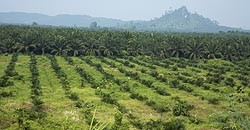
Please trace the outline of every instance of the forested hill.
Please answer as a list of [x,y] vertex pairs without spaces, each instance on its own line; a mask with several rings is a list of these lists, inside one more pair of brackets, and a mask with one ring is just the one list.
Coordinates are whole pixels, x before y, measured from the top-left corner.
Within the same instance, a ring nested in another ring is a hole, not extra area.
[[189,12],[185,6],[182,7],[176,10],[170,12],[166,12],[162,17],[158,18],[148,21],[133,23],[126,24],[124,28],[129,28],[138,30],[142,30],[161,31],[180,32],[215,32],[224,31],[237,30],[241,30],[239,29],[231,28],[229,27],[219,26],[217,22],[204,17],[201,15],[195,13],[193,14]]
[[215,22],[198,14],[193,14],[188,11],[185,6],[178,9],[167,13],[162,16],[163,17],[158,18],[148,21],[124,21],[116,19],[105,18],[97,17],[93,17],[85,15],[72,15],[62,14],[64,15],[51,16],[35,13],[24,13],[18,12],[0,13],[0,23],[13,24],[31,24],[35,22],[41,25],[64,26],[66,26],[89,27],[91,23],[96,22],[98,27],[106,27],[119,28],[131,30],[157,31],[170,32],[210,32],[229,31],[233,31],[237,30],[242,31],[244,30],[228,27],[220,26]]

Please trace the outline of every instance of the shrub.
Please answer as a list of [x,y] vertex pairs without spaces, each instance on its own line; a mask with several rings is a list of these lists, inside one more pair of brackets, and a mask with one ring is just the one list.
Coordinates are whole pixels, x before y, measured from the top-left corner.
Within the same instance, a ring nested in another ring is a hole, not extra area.
[[148,87],[153,87],[153,81],[149,80],[147,80],[141,79],[140,82],[144,85]]
[[117,85],[121,85],[120,86],[124,84],[125,83],[121,80],[119,79],[115,79],[113,80]]
[[194,90],[190,87],[188,87],[184,85],[179,85],[176,87],[180,90],[183,90],[188,92],[192,92]]
[[133,99],[137,99],[141,101],[147,100],[148,98],[137,93],[133,93],[129,96]]
[[83,106],[82,101],[78,101],[76,102],[75,103],[75,107],[79,108],[83,108]]
[[204,84],[202,85],[203,89],[208,90],[210,89],[210,86],[206,85],[208,84]]
[[104,73],[104,69],[103,69],[101,64],[95,64],[97,65],[94,64],[96,68],[99,72]]
[[70,94],[69,98],[74,101],[78,100],[79,98],[78,94],[75,92],[74,92]]
[[185,101],[177,101],[177,102],[173,107],[173,114],[174,116],[178,116],[182,115],[185,116],[189,116],[189,111],[193,109],[194,107],[194,106],[189,104]]
[[117,112],[114,117],[115,121],[115,122],[111,129],[114,130],[124,130],[129,129],[128,125],[126,125],[122,124],[123,114],[119,112]]
[[4,75],[4,76],[0,78],[0,87],[2,87],[13,86],[14,84],[13,80],[10,80],[9,76]]
[[220,89],[216,88],[215,88],[210,89],[214,92],[220,92]]
[[245,80],[241,81],[241,83],[242,85],[247,87],[248,85],[249,87],[249,80]]
[[143,68],[139,71],[141,71],[141,73],[146,73],[147,71],[147,70]]
[[187,72],[182,72],[181,74],[185,76],[191,77],[191,74]]
[[167,112],[170,111],[169,107],[166,105],[156,105],[156,104],[152,106],[153,108],[154,109],[161,113],[163,112]]
[[153,106],[157,103],[151,100],[147,100],[145,104],[149,106]]
[[101,94],[102,100],[103,101],[110,104],[117,104],[117,99],[112,98],[110,94],[103,93]]
[[23,80],[24,76],[25,75],[18,75],[13,78],[16,80]]
[[178,71],[178,66],[176,65],[175,64],[172,68],[173,71]]
[[160,75],[156,77],[156,79],[161,81],[162,82],[167,82],[166,76],[165,78],[164,75]]
[[183,63],[179,64],[177,64],[177,67],[184,68],[186,68],[186,65]]
[[0,98],[10,97],[14,95],[13,94],[12,92],[8,92],[2,91],[4,92],[0,92]]
[[144,129],[147,130],[153,130],[154,129],[159,130],[163,130],[165,126],[164,122],[162,120],[158,120],[154,121],[155,120],[151,120],[145,124]]
[[235,83],[233,78],[229,77],[230,78],[226,78],[224,82],[225,84],[231,87],[234,87]]
[[15,110],[15,114],[17,115],[17,122],[19,126],[19,129],[29,130],[30,128],[30,124],[28,122],[29,114],[27,109],[25,108],[19,108]]
[[151,76],[156,77],[160,74],[156,71],[152,71],[150,74]]
[[180,97],[179,96],[175,96],[170,98],[173,100],[178,101],[180,100]]
[[165,130],[185,130],[186,129],[184,124],[182,120],[178,119],[175,119],[171,120],[172,121],[166,123],[165,125],[165,127],[166,125]]
[[165,89],[162,87],[156,87],[156,92],[161,95],[166,96],[170,96],[170,93],[167,92],[166,89]]
[[126,61],[122,63],[126,66],[129,66],[130,62],[128,61]]
[[176,80],[172,80],[170,83],[170,87],[174,88],[178,87],[176,86],[179,85],[179,81],[175,79]]
[[204,83],[204,79],[200,77],[196,78],[196,80],[194,82],[194,84],[198,86],[202,86]]
[[199,124],[205,122],[203,120],[199,119],[195,116],[193,117],[194,116],[190,117],[189,116],[189,120],[193,123],[198,125]]
[[208,103],[213,104],[219,104],[219,99],[215,98],[209,98],[208,101]]
[[166,122],[162,120],[158,120],[154,121],[155,120],[151,120],[144,125],[143,129],[152,130],[152,129],[161,130],[185,130],[185,126],[182,120],[178,119],[174,119],[168,122]]
[[121,91],[130,92],[131,90],[129,85],[127,84],[129,83],[124,83],[126,84],[122,84],[120,89]]
[[220,73],[208,73],[207,76],[207,81],[210,83],[214,82],[215,83],[220,83],[222,79],[223,80],[224,79],[223,75]]

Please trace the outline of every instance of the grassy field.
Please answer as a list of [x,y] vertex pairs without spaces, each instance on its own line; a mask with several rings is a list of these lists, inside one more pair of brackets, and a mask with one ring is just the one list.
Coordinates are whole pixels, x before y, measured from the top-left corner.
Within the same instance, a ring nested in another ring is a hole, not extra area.
[[[32,60],[31,56],[19,54],[11,72],[18,72],[14,75],[9,75],[7,81],[13,83],[8,85],[1,85],[0,90],[0,129],[88,129],[94,125],[101,127],[102,125],[109,129],[157,129],[179,129],[183,128],[188,129],[206,130],[217,129],[249,129],[250,105],[250,60],[235,62],[231,62],[217,59],[201,61],[200,62],[183,59],[174,58],[163,60],[154,60],[148,57],[105,58],[101,57],[59,57],[35,55]],[[4,56],[0,55],[0,69],[1,83],[5,82],[3,78],[10,62],[12,62],[13,55]],[[33,78],[40,83],[33,82]],[[37,67],[38,73],[34,73]],[[31,60],[34,64],[32,69]]]

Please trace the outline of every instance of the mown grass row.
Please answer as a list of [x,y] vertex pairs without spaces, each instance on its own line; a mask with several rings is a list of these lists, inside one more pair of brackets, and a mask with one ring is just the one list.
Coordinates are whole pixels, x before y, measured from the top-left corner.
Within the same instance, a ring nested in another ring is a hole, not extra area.
[[[100,83],[98,82],[82,68],[74,63],[73,59],[70,57],[64,56],[65,61],[67,61],[69,65],[74,66],[75,66],[75,70],[80,76],[82,78],[80,82],[81,82],[81,88],[84,87],[85,82],[87,82],[91,84],[91,87],[95,89],[95,90],[99,87]],[[84,113],[85,113],[85,117],[86,121],[89,125],[99,125],[100,128],[107,128],[108,126],[107,122],[105,125],[104,120],[102,124],[98,124],[101,123],[96,120],[98,119],[93,118],[89,118],[94,116],[91,112],[95,106],[94,104],[90,104],[90,102],[86,102],[85,100],[84,104],[86,104],[85,106],[81,105],[84,103],[78,102],[77,102],[76,106],[79,108],[83,108],[87,106],[87,108]],[[115,117],[115,124],[111,127],[117,127],[117,130],[119,126],[120,128],[121,123],[120,115],[115,115],[120,117],[119,118],[119,119]],[[100,98],[101,96],[96,93],[94,94],[98,95]],[[118,125],[119,123],[120,125]]]
[[[194,70],[195,74],[191,74],[187,72],[181,72],[177,77],[178,79],[183,81],[184,83],[188,83],[194,86],[197,86],[203,88],[206,92],[206,90],[210,90],[214,92],[215,93],[222,95],[224,95],[220,97],[225,97],[230,94],[234,93],[235,97],[235,100],[240,103],[246,102],[250,102],[250,98],[248,98],[247,93],[250,94],[250,92],[246,90],[250,87],[249,72],[250,69],[246,66],[242,65],[239,68],[237,64],[230,63],[225,61],[217,60],[208,61],[204,61],[204,63],[199,62],[195,62],[183,59],[182,60],[178,59],[170,58],[171,62],[176,63],[181,65],[179,66],[184,66],[189,65],[189,68],[185,67],[182,69],[188,70],[186,69],[196,70],[201,69],[203,74],[204,73],[201,77],[196,77],[197,73],[201,73],[201,71],[195,71]],[[211,100],[212,102],[219,99],[214,98],[213,99],[209,99],[209,103]],[[244,64],[248,64],[246,63],[244,62]]]
[[[161,105],[157,104],[157,103],[146,96],[144,96],[139,93],[137,93],[133,91],[133,87],[129,86],[129,85],[125,80],[117,79],[113,74],[106,72],[103,68],[101,64],[95,63],[90,60],[92,59],[84,59],[86,63],[90,65],[90,66],[94,66],[99,72],[103,74],[103,79],[108,80],[115,83],[120,87],[119,90],[130,93],[130,97],[133,99],[137,99],[137,100],[145,102],[145,104],[149,106],[153,109],[161,113],[170,111],[170,110],[167,106],[168,104]],[[102,60],[104,60],[103,58]]]
[[[135,80],[136,80],[142,84],[148,87],[148,88],[152,88],[153,89],[159,94],[163,96],[168,96],[170,95],[164,87],[160,86],[153,85],[153,81],[151,80],[142,79],[139,74],[139,73],[133,71],[129,71],[125,69],[122,67],[118,67],[118,70],[122,73],[123,73],[127,76],[133,78]],[[123,63],[122,61],[118,60],[118,59],[113,57],[112,59],[119,62]]]
[[[119,103],[118,104],[118,100],[112,97],[111,94],[107,93],[105,93],[101,90],[102,88],[105,89],[105,83],[103,82],[97,81],[86,71],[82,68],[78,66],[76,68],[77,71],[80,75],[83,78],[89,83],[93,86],[90,86],[96,90],[95,94],[101,98],[103,102],[116,106],[120,113],[127,114],[128,114],[129,122],[135,127],[140,129],[143,126],[141,121],[134,116],[130,113],[129,114],[129,110],[127,110],[125,106],[124,106]],[[66,60],[73,65],[75,65],[71,63],[74,61],[70,58],[67,58]],[[114,126],[118,127],[119,125],[115,124],[118,122],[116,120],[115,123],[113,126],[114,128]],[[120,127],[126,127],[122,125],[121,125]]]
[[[90,102],[86,102],[83,100],[79,99],[79,97],[77,93],[76,92],[72,92],[70,87],[69,80],[68,82],[67,76],[58,64],[58,63],[55,57],[51,55],[47,55],[47,58],[51,61],[51,65],[57,75],[58,79],[60,79],[60,83],[61,83],[64,90],[65,94],[70,100],[74,101],[76,109],[77,108],[82,109],[86,123],[90,125],[96,125],[98,122],[94,117],[93,119],[93,115],[91,111],[93,109],[94,105],[89,103]],[[89,126],[91,127],[93,126]]]
[[[204,84],[204,82],[203,78],[197,78],[194,80],[190,78],[185,78],[187,77],[180,75],[182,74],[176,73],[176,75],[174,77],[177,77],[173,79],[173,78],[171,80],[167,81],[166,77],[155,70],[154,70],[150,72],[146,72],[146,69],[143,73],[147,74],[152,77],[153,77],[157,80],[163,83],[165,83],[169,84],[171,88],[175,88],[180,90],[187,91],[189,93],[193,94],[195,96],[199,96],[203,101],[204,99],[206,100],[210,103],[214,104],[218,104],[219,103],[219,99],[214,97],[212,98],[208,98],[196,92],[193,91],[198,89],[197,88],[193,89],[195,88],[185,85],[186,84],[190,84],[191,86],[195,86],[202,87],[204,91],[205,91],[209,90],[209,86],[202,85]],[[178,71],[178,67],[176,66],[172,66],[172,70],[174,71]],[[124,62],[123,60],[115,59],[118,62],[122,63]],[[188,74],[186,71],[184,74]],[[183,83],[179,82],[182,81]]]
[[44,102],[41,100],[42,92],[39,79],[39,73],[37,67],[37,63],[35,55],[30,55],[30,60],[29,67],[31,75],[31,79],[30,80],[31,84],[30,89],[31,89],[30,93],[31,92],[30,96],[32,105],[31,107],[27,107],[17,108],[15,112],[17,116],[18,125],[19,129],[31,129],[31,125],[30,122],[34,122],[35,121],[39,123],[41,123],[46,114],[44,107]]
[[[175,102],[176,102],[172,109],[173,111],[173,115],[176,116],[181,116],[179,115],[186,116],[190,116],[188,111],[193,109],[193,106],[188,104],[186,101],[181,101],[181,100],[177,98],[176,100],[175,98]],[[148,100],[147,96],[143,96],[138,93],[134,93],[132,92],[130,96],[132,98],[136,98],[141,101],[146,100],[147,100],[146,104],[154,108],[156,106],[157,106],[154,101]],[[97,70],[98,67],[98,70],[105,70],[100,67],[102,65],[95,63],[94,63],[88,59],[84,59],[91,65],[89,66],[95,66]],[[167,110],[168,112],[170,109],[165,107],[165,109],[160,109],[163,108],[162,106],[157,108],[158,112],[163,112]],[[102,58],[99,59],[106,64],[110,64],[113,68],[115,65],[106,60]],[[153,125],[154,126],[157,121],[152,123],[151,126]],[[126,87],[126,90],[129,91],[129,89],[130,88]],[[192,120],[195,118],[190,117],[190,120]],[[124,82],[120,82],[123,84],[124,86]],[[196,121],[198,121],[197,118]],[[150,124],[149,121],[148,123]]]

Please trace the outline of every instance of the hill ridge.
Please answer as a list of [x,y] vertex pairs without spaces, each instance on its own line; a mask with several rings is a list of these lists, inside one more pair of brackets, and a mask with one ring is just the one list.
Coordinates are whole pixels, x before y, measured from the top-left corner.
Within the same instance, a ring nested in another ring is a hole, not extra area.
[[152,31],[175,32],[208,32],[231,31],[245,31],[238,28],[234,28],[222,26],[219,26],[217,22],[196,13],[190,13],[187,8],[184,6],[180,8],[170,12],[165,13],[163,16],[147,21],[126,21],[117,19],[101,17],[94,17],[87,15],[81,15],[61,14],[53,16],[46,15],[38,13],[34,13],[12,12],[6,12],[0,13],[0,23],[15,24],[31,24],[35,22],[42,25],[63,26],[89,27],[92,22],[97,22],[99,27],[108,27],[126,29],[133,30]]

